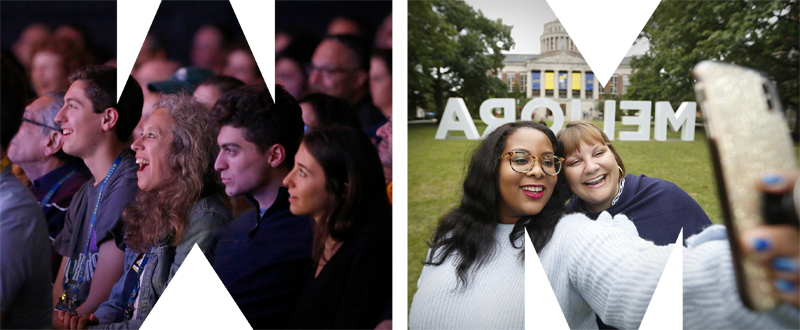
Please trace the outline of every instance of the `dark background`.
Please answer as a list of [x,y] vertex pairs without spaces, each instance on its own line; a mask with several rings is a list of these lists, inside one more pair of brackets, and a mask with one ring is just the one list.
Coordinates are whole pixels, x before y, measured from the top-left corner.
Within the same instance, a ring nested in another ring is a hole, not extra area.
[[[32,23],[45,23],[55,30],[60,24],[71,23],[84,27],[89,32],[90,44],[116,57],[117,10],[115,1],[10,1],[2,0],[0,4],[0,21],[1,27],[0,42],[3,50],[10,51],[11,46],[25,27]],[[162,1],[151,26],[151,31],[156,33],[167,47],[169,58],[185,64],[189,64],[189,51],[194,33],[205,24],[218,24],[230,29],[234,41],[243,40],[244,36],[230,3],[226,1]],[[325,33],[328,23],[334,18],[343,14],[366,18],[376,29],[391,11],[391,1],[276,1],[276,32],[291,27],[303,27],[322,37]]]

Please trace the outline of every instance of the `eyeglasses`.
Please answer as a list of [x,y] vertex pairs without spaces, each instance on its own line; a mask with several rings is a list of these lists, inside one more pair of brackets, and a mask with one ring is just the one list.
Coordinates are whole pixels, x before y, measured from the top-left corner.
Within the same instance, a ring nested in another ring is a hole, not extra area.
[[515,172],[522,173],[528,173],[533,167],[538,158],[540,166],[544,173],[551,176],[556,175],[560,172],[564,158],[555,156],[533,157],[530,153],[522,151],[510,151],[503,154],[497,159],[501,159],[506,156],[510,156],[510,166]]
[[356,68],[350,69],[346,69],[326,67],[318,67],[311,64],[306,67],[306,72],[310,75],[314,71],[319,71],[319,73],[326,77],[329,77],[335,74],[346,73],[358,70]]
[[63,134],[63,133],[62,129],[54,127],[41,123],[28,119],[23,117],[22,120],[25,122],[27,122],[34,125],[47,128],[58,132]]

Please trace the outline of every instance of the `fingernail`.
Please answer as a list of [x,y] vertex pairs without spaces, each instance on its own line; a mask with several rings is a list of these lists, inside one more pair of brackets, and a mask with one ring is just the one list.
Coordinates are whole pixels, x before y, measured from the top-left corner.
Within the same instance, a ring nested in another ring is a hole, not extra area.
[[784,257],[775,257],[772,262],[773,266],[776,270],[783,271],[798,271],[799,267],[798,268],[798,263],[794,260],[790,258]]
[[752,245],[755,251],[760,252],[762,252],[770,249],[771,248],[771,244],[766,240],[761,238],[757,238],[753,241]]
[[788,281],[781,279],[777,279],[774,281],[774,285],[779,291],[786,292],[791,292],[795,290],[796,286],[792,283]]
[[763,176],[762,177],[762,182],[765,184],[769,185],[773,185],[778,183],[782,181],[782,178],[777,175],[767,174]]

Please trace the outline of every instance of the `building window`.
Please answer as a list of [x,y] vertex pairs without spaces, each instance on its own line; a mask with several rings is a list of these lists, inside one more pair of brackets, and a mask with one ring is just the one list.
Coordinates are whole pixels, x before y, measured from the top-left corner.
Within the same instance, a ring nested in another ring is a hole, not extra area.
[[541,72],[539,71],[531,71],[531,75],[532,79],[531,78],[532,96],[535,97],[539,97],[541,92],[541,84],[542,86],[541,77]]
[[568,73],[564,71],[560,71],[558,77],[559,98],[564,99],[566,99],[568,94],[567,91],[568,88],[567,83],[567,79]]
[[555,76],[554,72],[550,71],[549,72],[545,72],[545,96],[548,97],[553,97],[554,95],[554,89],[555,85],[554,80],[555,80]]
[[597,85],[598,90],[599,94],[605,94],[605,90],[603,85],[598,82]]
[[521,92],[525,92],[527,88],[527,75],[525,74],[521,74],[520,77],[519,91]]
[[610,88],[610,94],[617,94],[617,76],[613,76],[611,77]]
[[581,84],[581,73],[579,72],[572,72],[572,87],[571,85],[572,93],[572,98],[580,98]]
[[514,91],[515,81],[515,74],[513,73],[507,73],[507,80],[508,88],[508,92],[512,92]]
[[629,82],[629,77],[628,75],[624,75],[623,77],[622,90],[622,94],[625,94],[630,83]]

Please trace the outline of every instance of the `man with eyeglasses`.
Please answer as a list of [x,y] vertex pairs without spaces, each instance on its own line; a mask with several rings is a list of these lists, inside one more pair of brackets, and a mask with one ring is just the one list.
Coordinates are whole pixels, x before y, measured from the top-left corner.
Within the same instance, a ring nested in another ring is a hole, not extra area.
[[[92,176],[83,166],[81,162],[63,152],[62,148],[63,144],[61,126],[54,121],[55,116],[64,104],[64,93],[49,93],[35,100],[25,108],[20,129],[11,141],[8,151],[8,157],[14,163],[20,166],[31,181],[30,188],[43,210],[47,224],[50,240],[56,238],[63,228],[67,211],[73,196],[84,183]],[[52,258],[52,280],[55,280],[62,257],[53,249]]]
[[350,103],[358,115],[362,127],[369,136],[374,138],[377,129],[386,122],[386,118],[373,104],[369,90],[369,78],[370,54],[365,41],[356,35],[329,35],[318,45],[312,57],[312,62],[308,69],[310,87],[314,91],[342,99]]

